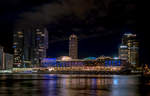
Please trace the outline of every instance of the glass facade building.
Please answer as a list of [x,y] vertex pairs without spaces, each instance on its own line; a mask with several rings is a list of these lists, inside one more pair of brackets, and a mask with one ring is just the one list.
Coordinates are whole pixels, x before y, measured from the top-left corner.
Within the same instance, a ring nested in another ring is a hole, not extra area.
[[5,53],[2,46],[0,46],[0,70],[6,70],[14,68],[13,67],[13,55],[8,53]]
[[128,61],[128,46],[122,45],[121,45],[119,49],[119,57],[120,59]]
[[127,60],[130,64],[134,66],[138,66],[139,64],[139,41],[138,43],[136,34],[132,34],[130,33],[128,34],[124,34],[122,40],[122,45],[120,46],[119,53],[120,59],[126,59],[124,60],[128,59]]
[[46,51],[48,47],[48,31],[42,26],[43,27],[39,26],[38,27],[22,29],[16,30],[14,33],[14,39],[13,43],[14,53],[14,67],[19,68],[37,67],[39,67],[41,64],[42,59],[46,57]]

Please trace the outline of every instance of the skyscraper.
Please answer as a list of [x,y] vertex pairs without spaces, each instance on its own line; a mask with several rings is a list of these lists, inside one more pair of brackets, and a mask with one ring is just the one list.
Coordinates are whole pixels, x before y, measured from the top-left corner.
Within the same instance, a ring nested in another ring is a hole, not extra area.
[[46,28],[37,28],[32,31],[34,31],[32,43],[33,43],[32,46],[32,61],[34,65],[35,63],[34,67],[40,66],[42,65],[40,65],[43,58],[46,58],[46,51],[48,48],[48,30],[47,32]]
[[122,46],[126,46],[128,48],[124,50],[124,53],[123,52],[122,54],[123,49],[124,48],[120,48],[120,52],[119,54],[120,58],[122,55],[123,57],[123,53],[124,55],[124,57],[126,53],[128,56],[128,60],[127,60],[131,65],[136,66],[139,64],[139,43],[136,38],[136,34],[132,34],[131,33],[127,34],[124,34],[122,40]]
[[16,30],[14,33],[14,41],[13,45],[14,51],[14,67],[39,67],[41,64],[41,60],[46,57],[46,51],[48,47],[48,33],[46,29],[40,26],[40,28],[38,25],[38,27],[22,29],[20,30]]
[[128,46],[124,45],[121,45],[119,49],[119,57],[120,59],[128,61]]
[[69,38],[69,56],[73,59],[78,59],[78,37],[76,35],[72,34]]
[[23,66],[23,63],[24,59],[23,61],[24,55],[24,47],[26,49],[24,46],[24,30],[22,30],[18,29],[20,30],[15,30],[13,37],[14,38],[13,42],[14,54],[14,67],[19,67]]

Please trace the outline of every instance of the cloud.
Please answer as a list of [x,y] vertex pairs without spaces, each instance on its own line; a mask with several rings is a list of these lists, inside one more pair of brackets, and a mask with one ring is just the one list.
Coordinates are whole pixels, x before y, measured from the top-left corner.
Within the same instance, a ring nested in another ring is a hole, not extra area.
[[77,16],[81,17],[85,15],[86,11],[87,12],[94,7],[94,0],[64,0],[63,5],[64,3],[64,6],[68,7],[70,9],[70,13],[71,12]]
[[63,5],[56,3],[52,3],[54,4],[46,4],[42,6],[36,8],[35,7],[33,12],[33,10],[30,12],[26,12],[20,15],[21,18],[18,22],[19,26],[20,24],[22,25],[26,25],[24,26],[29,25],[31,25],[29,26],[39,24],[44,24],[44,25],[56,20],[56,18],[59,19],[57,18],[65,14],[68,14],[68,10],[63,7]]
[[52,2],[48,4],[43,5],[35,8],[32,8],[31,11],[27,12],[25,12],[18,17],[22,18],[17,21],[17,25],[29,26],[30,24],[30,26],[38,24],[42,24],[45,25],[51,23],[49,22],[54,22],[64,16],[69,15],[73,15],[79,18],[84,19],[86,12],[87,14],[90,10],[95,8],[95,2],[93,2],[97,0],[63,0],[59,2]]

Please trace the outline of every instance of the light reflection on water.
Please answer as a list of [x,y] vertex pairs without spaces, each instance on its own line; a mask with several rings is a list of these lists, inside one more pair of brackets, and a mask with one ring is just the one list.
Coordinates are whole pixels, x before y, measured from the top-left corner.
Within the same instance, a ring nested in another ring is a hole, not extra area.
[[59,75],[39,74],[26,74],[22,75],[18,74],[13,74],[15,75],[0,75],[0,96],[146,96],[148,94],[142,95],[144,94],[140,88],[140,85],[138,76],[133,76],[105,75]]

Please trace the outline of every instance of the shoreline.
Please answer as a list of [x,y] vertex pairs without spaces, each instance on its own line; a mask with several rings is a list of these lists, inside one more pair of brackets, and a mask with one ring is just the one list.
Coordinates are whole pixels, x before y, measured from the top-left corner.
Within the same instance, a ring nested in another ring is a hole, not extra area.
[[64,74],[68,75],[71,74],[84,75],[142,75],[142,73],[133,73],[129,72],[131,73],[127,72],[92,72],[94,71],[90,72],[80,72],[76,71],[78,72],[32,72],[28,73],[24,72],[19,72],[5,73],[0,73],[0,75],[3,74],[61,74],[59,75]]

